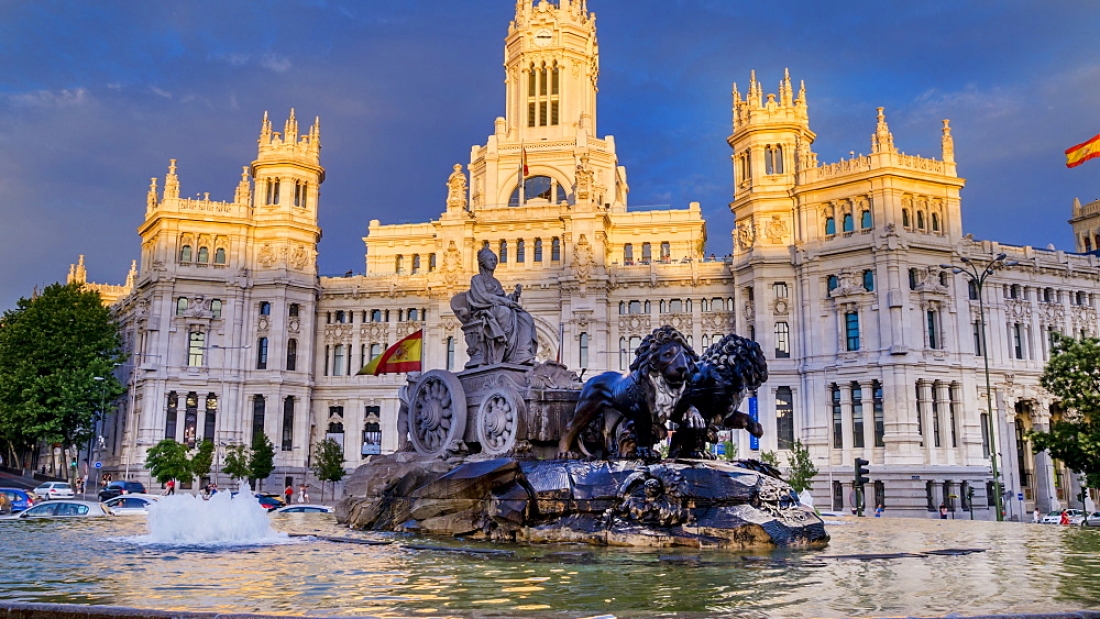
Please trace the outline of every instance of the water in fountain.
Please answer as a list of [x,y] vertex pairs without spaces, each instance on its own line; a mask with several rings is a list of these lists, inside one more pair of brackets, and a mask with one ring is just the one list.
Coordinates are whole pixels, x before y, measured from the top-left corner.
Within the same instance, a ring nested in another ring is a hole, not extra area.
[[271,526],[266,511],[254,497],[250,488],[246,484],[236,496],[226,491],[216,493],[207,501],[192,495],[182,494],[164,497],[150,507],[147,521],[149,534],[136,540],[144,543],[195,546],[222,546],[263,545],[289,542],[288,534],[275,531]]

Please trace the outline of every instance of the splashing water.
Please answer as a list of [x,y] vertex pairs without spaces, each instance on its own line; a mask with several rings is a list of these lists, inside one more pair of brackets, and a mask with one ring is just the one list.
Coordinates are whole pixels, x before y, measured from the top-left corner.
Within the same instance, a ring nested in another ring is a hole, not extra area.
[[164,497],[150,506],[147,521],[149,534],[140,538],[141,542],[157,544],[215,546],[269,544],[286,543],[291,540],[287,534],[278,532],[271,527],[266,511],[254,497],[250,488],[246,484],[235,497],[226,491],[216,493],[208,500],[185,494]]

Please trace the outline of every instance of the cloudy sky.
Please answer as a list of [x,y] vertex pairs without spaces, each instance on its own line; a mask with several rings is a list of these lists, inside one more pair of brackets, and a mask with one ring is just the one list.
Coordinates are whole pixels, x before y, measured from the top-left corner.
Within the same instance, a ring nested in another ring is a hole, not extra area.
[[[371,218],[388,223],[428,220],[444,210],[445,182],[453,163],[467,163],[470,145],[483,143],[503,109],[502,41],[516,4],[511,0],[321,0],[294,2],[0,1],[0,311],[40,286],[65,278],[69,264],[85,253],[91,281],[121,284],[140,247],[135,229],[142,221],[149,178],[163,178],[170,158],[178,159],[182,194],[231,200],[242,166],[252,162],[262,115],[268,109],[277,128],[294,106],[304,129],[315,115],[322,119],[322,163],[328,170],[321,200],[320,270],[324,275],[363,270],[363,237]],[[969,180],[963,192],[964,231],[1006,243],[1073,250],[1069,218],[1073,198],[1100,198],[1100,160],[1067,171],[1062,151],[1100,132],[1100,55],[1094,46],[1100,27],[1100,5],[1091,0],[1007,1],[750,2],[745,0],[587,0],[596,13],[601,54],[599,134],[613,134],[631,182],[631,204],[683,207],[698,199],[708,220],[709,253],[730,251],[729,90],[736,81],[743,92],[751,69],[773,93],[785,67],[806,84],[815,149],[822,163],[869,151],[877,106],[884,106],[898,149],[938,158],[941,119],[951,118],[960,175]]]

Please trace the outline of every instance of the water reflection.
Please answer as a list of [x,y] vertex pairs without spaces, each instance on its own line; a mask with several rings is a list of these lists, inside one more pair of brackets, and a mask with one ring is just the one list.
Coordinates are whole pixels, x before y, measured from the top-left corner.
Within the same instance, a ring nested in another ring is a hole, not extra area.
[[[295,539],[297,543],[218,550],[189,547],[147,547],[126,540],[145,533],[140,517],[58,522],[0,522],[0,536],[10,559],[0,564],[0,600],[120,605],[160,609],[301,614],[403,616],[501,616],[580,617],[610,613],[620,617],[695,617],[719,615],[753,617],[934,615],[1061,611],[1100,607],[1100,531],[1045,525],[928,520],[875,519],[849,520],[829,526],[833,542],[823,551],[780,551],[760,556],[721,552],[666,551],[653,552],[568,546],[481,546],[514,551],[508,556],[460,554],[408,549],[401,545],[367,546]],[[370,538],[378,535],[345,531],[328,515],[306,514],[272,517],[275,530],[288,533]],[[869,561],[833,558],[842,555],[900,552],[915,553],[944,548],[977,548],[985,551],[964,556],[925,556]],[[689,556],[674,562],[659,560],[668,553]]]

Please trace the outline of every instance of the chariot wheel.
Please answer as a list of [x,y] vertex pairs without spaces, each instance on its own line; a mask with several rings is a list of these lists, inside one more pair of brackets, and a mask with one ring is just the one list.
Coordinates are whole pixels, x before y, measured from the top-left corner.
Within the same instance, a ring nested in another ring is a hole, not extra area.
[[465,394],[459,379],[452,373],[442,370],[430,370],[419,379],[409,405],[408,419],[410,439],[416,452],[428,456],[438,456],[443,454],[452,442],[461,440],[465,432],[467,416],[467,407]]
[[476,421],[476,434],[484,454],[503,455],[514,450],[517,440],[526,435],[526,405],[522,398],[513,390],[505,387],[498,387],[491,390],[484,398],[477,412]]

